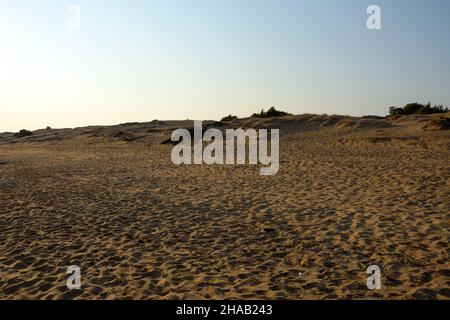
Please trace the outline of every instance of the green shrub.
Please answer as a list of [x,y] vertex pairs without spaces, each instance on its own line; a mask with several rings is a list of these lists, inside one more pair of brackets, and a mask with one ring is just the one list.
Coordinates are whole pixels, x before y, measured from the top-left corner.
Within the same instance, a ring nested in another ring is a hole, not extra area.
[[261,118],[265,118],[282,117],[288,115],[289,115],[289,113],[282,111],[276,110],[274,106],[272,106],[269,110],[265,112],[263,108],[259,114],[258,113],[254,113],[252,116],[252,117]]
[[18,132],[14,134],[15,139],[16,138],[20,138],[30,136],[34,134],[30,131],[25,129],[23,129]]
[[443,105],[437,105],[433,106],[429,103],[425,105],[416,102],[414,103],[410,103],[403,107],[404,108],[390,107],[389,112],[390,115],[401,115],[422,114],[429,114],[444,113],[449,112],[449,108],[444,108]]
[[221,119],[221,122],[230,122],[238,118],[236,117],[238,116],[234,116],[230,114],[230,115],[227,116]]

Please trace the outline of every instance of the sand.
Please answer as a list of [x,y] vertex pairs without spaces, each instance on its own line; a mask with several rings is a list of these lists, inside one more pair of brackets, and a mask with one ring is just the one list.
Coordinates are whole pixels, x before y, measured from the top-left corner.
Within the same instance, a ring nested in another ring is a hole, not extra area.
[[[257,166],[174,166],[170,159],[171,145],[160,143],[177,123],[154,123],[43,131],[31,138],[13,139],[9,133],[0,137],[0,299],[450,299],[449,231],[450,135],[435,117],[417,116],[384,119],[339,117],[305,115],[271,120],[244,119],[231,123],[235,126],[281,128],[280,170],[277,176],[260,176]],[[368,290],[366,268],[373,264],[381,266],[381,290]],[[66,269],[71,265],[81,266],[81,290],[68,290]]]

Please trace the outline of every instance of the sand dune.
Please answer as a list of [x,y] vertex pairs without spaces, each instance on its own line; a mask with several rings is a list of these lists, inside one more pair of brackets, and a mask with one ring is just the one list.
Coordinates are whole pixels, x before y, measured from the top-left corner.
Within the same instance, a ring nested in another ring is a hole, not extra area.
[[[190,121],[158,121],[111,126],[35,131],[33,136],[17,139],[10,133],[0,134],[0,299],[192,299],[196,298],[255,299],[348,299],[371,298],[410,299],[450,299],[449,233],[450,191],[448,114],[428,116],[368,117],[363,118],[319,115],[288,116],[280,119],[238,119],[226,124],[206,122],[221,128],[280,128],[280,170],[277,176],[260,176],[255,166],[174,166],[170,160],[171,145],[162,144],[174,128],[193,126]],[[382,290],[369,291],[366,286],[366,268],[372,264],[380,265],[382,272]],[[66,286],[66,268],[70,265],[80,265],[82,274],[82,290],[68,290]]]

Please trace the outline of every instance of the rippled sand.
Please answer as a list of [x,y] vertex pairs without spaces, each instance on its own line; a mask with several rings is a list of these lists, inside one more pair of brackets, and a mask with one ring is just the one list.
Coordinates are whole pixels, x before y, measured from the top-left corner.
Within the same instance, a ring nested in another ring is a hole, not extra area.
[[[450,155],[449,130],[425,130],[420,119],[392,121],[386,126],[376,121],[335,120],[317,117],[304,120],[289,119],[284,122],[270,122],[272,127],[281,126],[280,170],[277,176],[260,176],[258,166],[174,166],[170,159],[171,146],[160,144],[162,133],[157,130],[143,141],[133,142],[86,135],[53,141],[8,143],[0,146],[0,299],[32,299],[192,299],[196,298],[229,299],[348,299],[369,298],[414,299],[421,298],[450,299],[449,231]],[[377,264],[382,270],[382,289],[371,291],[366,288],[367,266]],[[80,265],[82,274],[82,290],[68,290],[66,286],[68,265]]]

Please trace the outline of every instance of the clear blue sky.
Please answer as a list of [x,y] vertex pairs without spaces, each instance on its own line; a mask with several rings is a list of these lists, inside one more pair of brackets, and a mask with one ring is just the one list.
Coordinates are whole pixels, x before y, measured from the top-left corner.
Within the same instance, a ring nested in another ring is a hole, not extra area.
[[[155,119],[217,119],[230,113],[245,116],[273,105],[293,113],[328,113],[358,115],[371,114],[384,115],[392,104],[400,106],[413,101],[450,105],[450,0],[344,0],[141,0],[0,0],[0,131],[16,131],[21,128],[34,129],[45,127],[71,127],[95,124],[114,124],[132,121],[149,121]],[[382,12],[382,30],[370,31],[366,28],[367,8],[371,4],[380,5]],[[66,29],[66,7],[76,3],[81,9],[81,28],[77,32]]]

